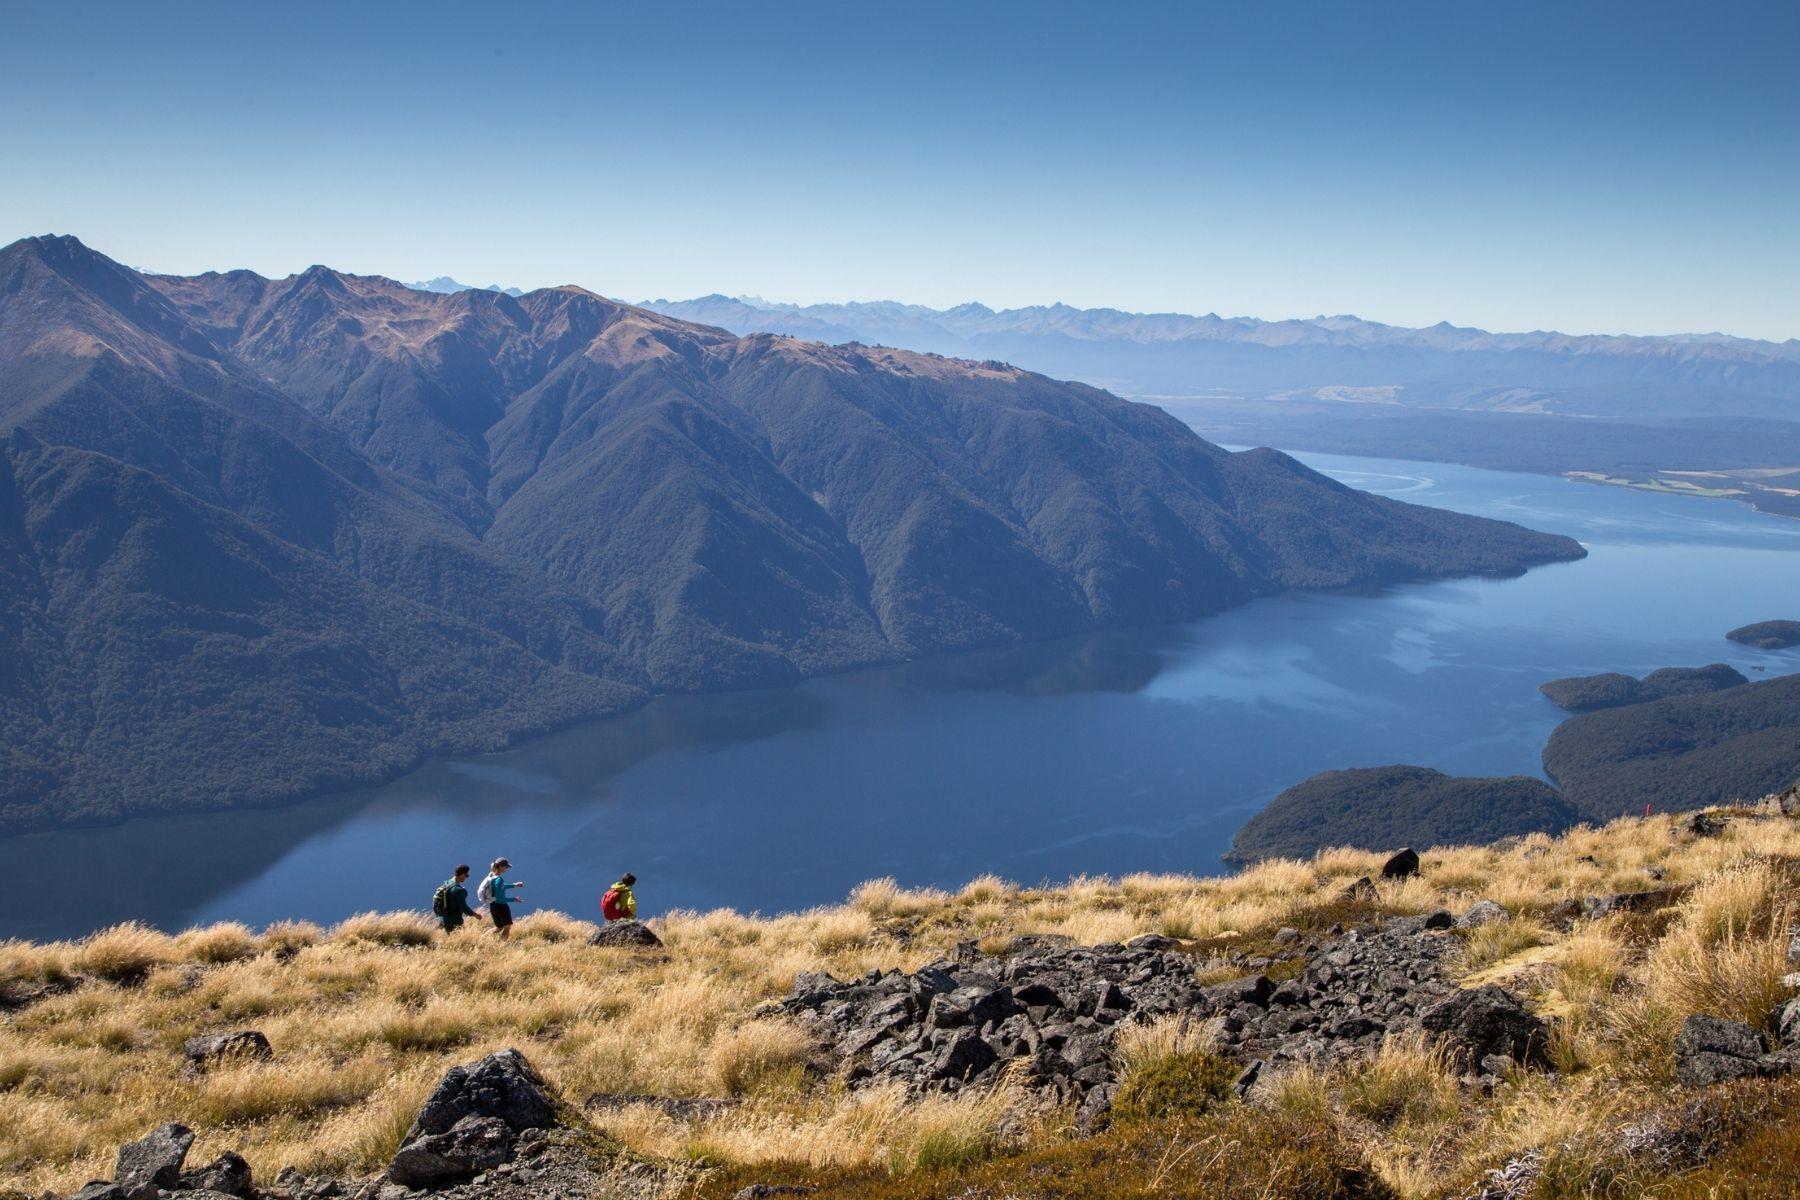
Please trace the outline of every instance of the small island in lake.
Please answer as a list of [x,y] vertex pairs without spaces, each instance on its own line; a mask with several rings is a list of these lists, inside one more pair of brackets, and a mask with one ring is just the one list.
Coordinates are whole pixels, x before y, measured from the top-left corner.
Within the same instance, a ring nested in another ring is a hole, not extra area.
[[1322,772],[1283,792],[1239,831],[1225,860],[1240,865],[1271,857],[1309,857],[1321,848],[1343,845],[1376,850],[1411,844],[1487,843],[1503,837],[1541,831],[1559,833],[1575,821],[1574,810],[1551,785],[1527,776],[1484,778],[1451,776],[1427,767],[1400,764]]
[[1792,675],[1709,693],[1684,695],[1571,717],[1556,728],[1543,751],[1544,769],[1584,820],[1601,821],[1642,811],[1647,803],[1658,811],[1684,811],[1716,804],[1754,800],[1790,786],[1800,772],[1800,675]]
[[1728,640],[1764,649],[1782,649],[1800,645],[1800,621],[1788,620],[1770,620],[1746,625],[1732,630],[1725,635]]
[[1749,683],[1745,676],[1727,664],[1716,663],[1696,668],[1662,668],[1639,679],[1618,672],[1556,679],[1540,685],[1539,691],[1564,711],[1581,713],[1659,700],[1674,696],[1710,693]]

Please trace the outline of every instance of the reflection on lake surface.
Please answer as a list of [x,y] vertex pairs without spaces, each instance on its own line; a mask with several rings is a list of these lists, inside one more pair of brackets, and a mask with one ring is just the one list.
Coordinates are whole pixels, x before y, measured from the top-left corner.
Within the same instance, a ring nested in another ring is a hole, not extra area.
[[854,672],[775,691],[663,699],[627,716],[561,732],[500,755],[437,762],[391,784],[291,809],[137,820],[118,827],[0,839],[0,870],[13,882],[2,929],[10,936],[63,936],[132,917],[171,927],[207,920],[335,919],[367,908],[422,907],[452,864],[509,856],[532,904],[593,916],[599,891],[622,869],[636,870],[646,910],[727,905],[770,912],[838,900],[867,877],[952,886],[988,871],[1025,882],[1137,870],[1214,871],[1237,826],[1281,789],[1323,768],[1408,761],[1463,774],[1539,773],[1539,751],[1561,714],[1535,692],[1538,682],[1560,675],[1727,661],[1755,678],[1800,669],[1800,652],[1761,652],[1723,641],[1723,631],[1753,620],[1800,615],[1800,524],[1729,504],[1441,465],[1302,454],[1303,459],[1354,486],[1579,537],[1591,556],[1510,579],[1407,585],[1367,593],[1276,596],[1191,625],[1108,633]]

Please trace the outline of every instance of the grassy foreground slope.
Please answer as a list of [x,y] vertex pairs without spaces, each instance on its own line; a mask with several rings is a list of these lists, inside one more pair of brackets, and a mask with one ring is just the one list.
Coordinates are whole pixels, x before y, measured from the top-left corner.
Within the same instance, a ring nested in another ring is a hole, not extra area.
[[[1800,1092],[1791,1081],[1739,1083],[1705,1093],[1706,1113],[1672,1081],[1671,1041],[1685,1015],[1704,1011],[1765,1026],[1783,990],[1800,823],[1767,806],[1735,811],[1717,836],[1696,836],[1667,816],[1423,854],[1423,873],[1346,899],[1346,884],[1379,868],[1381,855],[1332,849],[1309,861],[1273,860],[1224,879],[1142,875],[1026,890],[986,877],[953,894],[905,891],[884,880],[862,886],[844,906],[764,919],[730,912],[672,913],[656,922],[666,954],[591,949],[586,924],[549,912],[524,918],[510,945],[475,926],[445,937],[413,914],[364,915],[334,927],[217,925],[172,936],[126,926],[71,944],[0,943],[0,1190],[68,1190],[111,1172],[113,1148],[165,1120],[184,1120],[200,1134],[193,1162],[236,1148],[266,1182],[285,1166],[349,1177],[380,1170],[444,1068],[506,1045],[522,1049],[570,1104],[616,1093],[733,1099],[683,1118],[653,1107],[589,1108],[599,1153],[644,1164],[670,1193],[725,1197],[748,1182],[806,1182],[826,1196],[1474,1196],[1484,1171],[1535,1150],[1546,1162],[1526,1196],[1637,1195],[1654,1180],[1662,1197],[1786,1195],[1800,1173]],[[1485,1096],[1421,1041],[1392,1040],[1370,1061],[1331,1070],[1296,1068],[1270,1082],[1253,1105],[1207,1099],[1205,1031],[1164,1021],[1120,1041],[1126,1089],[1143,1098],[1097,1137],[1076,1137],[1066,1112],[1024,1106],[1005,1089],[915,1100],[879,1090],[850,1093],[818,1083],[808,1039],[795,1027],[749,1015],[810,970],[851,977],[875,968],[921,966],[967,938],[996,951],[1020,933],[1055,933],[1093,944],[1154,932],[1184,940],[1203,978],[1238,976],[1290,926],[1307,938],[1388,915],[1464,909],[1484,898],[1505,908],[1504,918],[1456,934],[1462,983],[1503,982],[1554,1024],[1553,1072],[1514,1076]],[[265,1031],[276,1056],[191,1076],[180,1070],[184,1038],[236,1027]],[[1562,924],[1550,916],[1559,900],[1674,887],[1672,906]],[[1699,1151],[1680,1161],[1621,1158],[1619,1129],[1646,1122],[1698,1131]]]

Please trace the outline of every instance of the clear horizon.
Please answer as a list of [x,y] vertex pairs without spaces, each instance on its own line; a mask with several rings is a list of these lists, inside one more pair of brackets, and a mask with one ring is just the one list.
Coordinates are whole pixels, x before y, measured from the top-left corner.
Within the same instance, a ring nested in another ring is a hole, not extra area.
[[83,4],[9,6],[8,27],[23,53],[0,81],[0,149],[13,169],[0,203],[0,240],[58,231],[136,267],[175,274],[244,267],[279,277],[318,263],[357,273],[530,288],[571,282],[623,300],[749,294],[799,304],[878,298],[945,308],[973,299],[995,308],[1052,305],[1283,319],[1345,314],[1393,325],[1625,334],[1725,333],[1780,342],[1800,336],[1800,92],[1792,81],[1800,14],[1795,4],[1445,6],[1404,3],[1365,8],[1168,6],[1106,14],[1082,5],[911,6],[900,15],[801,3],[770,11],[704,3],[659,9],[551,4],[501,15],[475,5],[314,6],[306,14],[206,4],[143,11]]

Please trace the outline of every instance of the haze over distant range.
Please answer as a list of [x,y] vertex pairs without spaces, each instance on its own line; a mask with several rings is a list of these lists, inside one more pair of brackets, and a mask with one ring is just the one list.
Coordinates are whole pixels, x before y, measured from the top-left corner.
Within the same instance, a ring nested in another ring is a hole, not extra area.
[[854,341],[967,357],[1000,359],[1160,404],[1215,440],[1298,449],[1458,462],[1483,467],[1575,475],[1593,481],[1743,500],[1784,515],[1800,515],[1800,339],[1777,343],[1713,334],[1643,337],[1493,332],[1441,324],[1413,330],[1342,315],[1283,321],[1077,308],[1060,304],[997,311],[973,302],[944,310],[896,302],[793,305],[713,294],[690,300],[646,302],[655,311],[744,333],[769,330],[833,342]]

